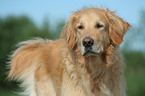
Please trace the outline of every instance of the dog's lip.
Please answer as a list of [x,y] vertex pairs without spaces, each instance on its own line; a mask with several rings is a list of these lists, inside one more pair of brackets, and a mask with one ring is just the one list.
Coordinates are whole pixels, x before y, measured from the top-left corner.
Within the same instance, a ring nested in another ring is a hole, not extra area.
[[83,55],[84,56],[92,55],[97,54],[99,54],[89,49],[85,51]]

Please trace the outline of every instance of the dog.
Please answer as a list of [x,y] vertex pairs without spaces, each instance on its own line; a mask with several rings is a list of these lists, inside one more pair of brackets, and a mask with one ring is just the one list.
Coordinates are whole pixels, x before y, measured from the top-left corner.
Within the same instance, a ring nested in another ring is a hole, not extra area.
[[19,44],[19,48],[12,54],[10,63],[10,71],[8,76],[12,81],[12,79],[17,80],[22,82],[21,86],[26,88],[24,94],[30,96],[126,96],[125,88],[126,89],[125,83],[124,72],[124,65],[122,57],[119,51],[119,46],[123,41],[123,37],[127,31],[130,26],[130,24],[126,22],[122,19],[120,17],[116,16],[114,12],[107,9],[101,8],[86,8],[88,9],[83,9],[76,12],[73,12],[61,33],[60,39],[54,41],[46,40],[39,38],[22,42]]

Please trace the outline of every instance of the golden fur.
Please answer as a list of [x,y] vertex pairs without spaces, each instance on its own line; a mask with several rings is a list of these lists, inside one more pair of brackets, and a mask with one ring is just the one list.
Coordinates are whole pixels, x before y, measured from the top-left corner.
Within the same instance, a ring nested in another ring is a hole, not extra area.
[[[106,9],[94,8],[89,8],[87,9],[83,9],[77,12],[73,13],[65,26],[61,34],[62,39],[54,40],[56,41],[51,41],[40,39],[26,41],[19,44],[20,46],[13,54],[11,57],[11,69],[8,77],[12,79],[16,79],[23,81],[22,86],[27,88],[25,94],[31,96],[126,96],[125,89],[124,69],[124,65],[118,49],[123,40],[123,37],[130,25],[119,17],[114,14],[115,13]],[[82,56],[85,52],[82,44],[82,40],[86,37],[90,37],[94,39],[93,52],[94,50],[95,54],[89,54]],[[97,24],[101,24],[101,28],[100,25],[95,26]]]

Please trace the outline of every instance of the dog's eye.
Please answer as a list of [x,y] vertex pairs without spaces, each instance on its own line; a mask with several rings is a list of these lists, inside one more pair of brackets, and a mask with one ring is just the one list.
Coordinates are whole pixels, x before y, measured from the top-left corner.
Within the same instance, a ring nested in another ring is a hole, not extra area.
[[76,27],[79,29],[84,29],[84,26],[80,25]]
[[100,23],[98,23],[97,25],[96,23],[96,28],[99,28],[97,29],[104,27],[104,25]]

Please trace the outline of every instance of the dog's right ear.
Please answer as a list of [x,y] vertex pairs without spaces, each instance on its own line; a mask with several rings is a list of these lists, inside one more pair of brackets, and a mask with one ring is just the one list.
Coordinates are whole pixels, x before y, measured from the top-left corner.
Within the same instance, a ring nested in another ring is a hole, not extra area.
[[61,38],[64,38],[68,43],[68,49],[72,50],[75,46],[75,45],[77,42],[76,33],[74,24],[77,18],[76,16],[76,12],[72,13],[74,14],[69,18],[69,20],[66,25],[65,25],[63,30],[61,34]]

